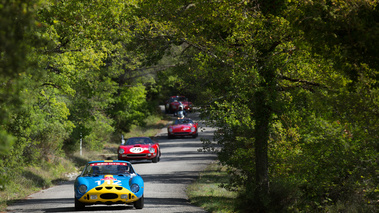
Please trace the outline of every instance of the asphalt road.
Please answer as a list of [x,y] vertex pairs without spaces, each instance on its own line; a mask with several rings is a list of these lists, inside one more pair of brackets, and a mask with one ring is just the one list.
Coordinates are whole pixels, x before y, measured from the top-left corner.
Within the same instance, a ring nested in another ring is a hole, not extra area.
[[[160,162],[156,163],[152,163],[149,161],[131,161],[135,169],[143,178],[145,182],[145,204],[143,209],[137,210],[131,205],[114,205],[110,206],[102,205],[87,206],[85,210],[79,212],[93,212],[100,213],[104,212],[108,213],[115,212],[137,212],[141,213],[148,212],[163,212],[167,213],[174,212],[180,213],[185,212],[206,212],[201,208],[191,205],[186,194],[186,187],[196,179],[201,171],[211,162],[217,158],[214,154],[201,153],[196,150],[202,147],[201,138],[212,138],[214,129],[202,126],[200,122],[199,125],[203,127],[203,132],[199,132],[199,137],[195,139],[189,137],[183,138],[167,139],[167,130],[165,127],[158,136],[158,141],[161,147],[162,156]],[[73,180],[62,184],[39,192],[31,195],[26,199],[15,203],[7,208],[7,212],[28,212],[32,213],[43,212],[71,212],[75,211],[74,206]],[[188,116],[197,121],[198,118],[196,113],[192,113]]]

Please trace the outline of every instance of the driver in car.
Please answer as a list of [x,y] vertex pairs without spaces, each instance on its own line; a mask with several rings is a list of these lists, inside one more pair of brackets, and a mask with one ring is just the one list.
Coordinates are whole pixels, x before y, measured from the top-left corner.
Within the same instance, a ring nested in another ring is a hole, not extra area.
[[119,165],[118,167],[117,165],[118,174],[129,174],[128,169],[127,171],[127,166],[125,166]]

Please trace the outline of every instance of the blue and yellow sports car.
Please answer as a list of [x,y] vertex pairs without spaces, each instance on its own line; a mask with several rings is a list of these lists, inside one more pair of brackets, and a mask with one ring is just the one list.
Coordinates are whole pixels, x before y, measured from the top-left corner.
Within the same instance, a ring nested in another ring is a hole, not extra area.
[[121,160],[104,160],[102,161],[92,161],[88,162],[81,174],[76,178],[74,186],[75,200],[75,209],[79,210],[84,208],[86,205],[103,204],[109,205],[114,204],[133,204],[136,209],[142,209],[144,205],[144,182],[141,176],[135,172],[130,162]]

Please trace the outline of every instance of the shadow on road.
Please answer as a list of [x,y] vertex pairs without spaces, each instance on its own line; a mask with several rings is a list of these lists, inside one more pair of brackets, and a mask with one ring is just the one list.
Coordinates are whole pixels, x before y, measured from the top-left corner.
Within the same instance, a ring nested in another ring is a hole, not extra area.
[[[40,199],[26,200],[18,201],[18,205],[22,207],[24,205],[34,205],[40,203],[48,204],[52,207],[41,209],[37,212],[80,212],[82,211],[76,211],[74,205],[74,199],[68,198],[61,198],[59,199]],[[154,209],[158,206],[161,208],[175,208],[176,205],[181,207],[186,206],[191,207],[189,200],[181,198],[159,198],[145,197],[145,205],[144,209]],[[94,205],[86,206],[82,212],[88,212],[106,211],[113,212],[111,211],[133,210],[134,208],[132,204],[127,204],[125,205],[121,204],[116,205]],[[7,212],[33,212],[33,209],[13,209]],[[64,205],[68,207],[56,207]],[[202,210],[198,212],[203,212]]]

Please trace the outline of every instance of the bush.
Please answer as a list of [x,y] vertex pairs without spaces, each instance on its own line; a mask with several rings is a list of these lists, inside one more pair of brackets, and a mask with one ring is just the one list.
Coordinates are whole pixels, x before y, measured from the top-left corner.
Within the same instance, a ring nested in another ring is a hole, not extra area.
[[289,212],[296,212],[296,207],[297,203],[301,197],[300,191],[298,188],[298,183],[295,181],[282,178],[284,179],[276,179],[270,182],[270,187],[269,196],[264,202],[264,206],[260,205],[261,198],[256,197],[255,189],[253,187],[254,184],[250,183],[240,192],[238,197],[235,212],[257,213],[263,212],[267,213],[271,213],[282,212],[282,213]]

